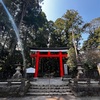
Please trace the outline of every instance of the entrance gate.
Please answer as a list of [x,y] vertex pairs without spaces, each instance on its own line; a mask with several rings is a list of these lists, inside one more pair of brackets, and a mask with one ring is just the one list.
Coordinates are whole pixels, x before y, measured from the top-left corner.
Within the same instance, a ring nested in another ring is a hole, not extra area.
[[[39,49],[34,48],[32,49],[31,50],[31,56],[30,54],[31,58],[35,58],[36,59],[35,66],[35,72],[34,77],[37,78],[38,76],[39,64],[40,58],[45,58],[43,57],[52,58],[59,58],[60,70],[60,77],[63,77],[64,75],[63,61],[62,59],[65,57],[68,57],[67,50],[66,48],[59,48],[61,49],[56,48],[56,50],[51,48]],[[44,51],[44,55],[43,53]],[[33,52],[34,52],[34,53],[33,54]],[[46,54],[45,55],[45,53],[46,53]],[[55,53],[55,54],[54,55],[54,53]]]

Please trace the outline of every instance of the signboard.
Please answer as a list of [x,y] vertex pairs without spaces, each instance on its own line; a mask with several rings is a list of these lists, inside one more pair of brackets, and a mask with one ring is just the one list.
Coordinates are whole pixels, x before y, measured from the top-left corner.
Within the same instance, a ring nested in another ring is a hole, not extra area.
[[68,74],[68,69],[67,64],[64,64],[64,74]]
[[27,68],[26,70],[26,73],[35,73],[35,68],[29,67],[31,68]]

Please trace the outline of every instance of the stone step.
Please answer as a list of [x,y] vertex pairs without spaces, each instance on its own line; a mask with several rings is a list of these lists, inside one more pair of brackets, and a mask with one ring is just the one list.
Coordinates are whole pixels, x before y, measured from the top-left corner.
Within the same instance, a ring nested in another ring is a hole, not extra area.
[[47,92],[45,91],[49,92],[47,91],[56,92],[63,92],[61,91],[66,92],[70,92],[72,90],[68,89],[53,89],[49,88],[51,89],[29,89],[30,92]]
[[31,86],[30,89],[69,89],[69,87],[35,87]]
[[50,86],[54,87],[52,86],[56,87],[54,86],[58,87],[61,86],[59,87],[67,86],[69,85],[63,85],[65,84],[61,85],[50,85],[52,84],[48,85],[50,84],[46,85],[40,85],[32,84],[30,85],[37,86],[46,86],[44,87],[48,86],[46,87]]
[[27,93],[27,95],[34,96],[42,96],[47,95],[45,96],[52,95],[73,95],[68,85],[68,84],[57,85],[51,84],[42,85],[44,84],[40,85],[42,84],[37,85],[39,84],[31,84],[31,85]]
[[66,85],[32,85],[29,87],[34,88],[68,88],[70,86]]
[[61,92],[63,93],[57,92],[41,92],[43,93],[35,92],[28,92],[27,95],[34,96],[38,96],[51,95],[74,95],[70,92]]

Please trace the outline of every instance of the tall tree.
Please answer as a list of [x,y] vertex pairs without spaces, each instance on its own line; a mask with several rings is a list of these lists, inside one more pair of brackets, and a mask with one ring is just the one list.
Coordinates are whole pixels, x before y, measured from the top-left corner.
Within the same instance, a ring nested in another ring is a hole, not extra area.
[[[26,52],[28,48],[27,48],[30,44],[32,45],[34,44],[32,40],[34,37],[34,33],[39,29],[37,28],[42,27],[46,20],[46,18],[42,12],[41,7],[39,4],[41,2],[38,0],[17,0],[13,1],[9,0],[5,0],[4,2],[5,4],[9,10],[15,21],[20,32],[20,36],[22,40],[24,46],[25,52]],[[11,24],[1,4],[0,7],[0,13],[1,11],[0,16],[0,41],[2,46],[1,51],[4,51],[6,48],[9,52],[9,54],[6,58],[6,63],[5,61],[6,65],[4,65],[4,66],[8,67],[7,66],[12,63],[15,63],[16,60],[13,60],[14,58],[15,53],[18,41],[17,40],[14,32],[11,26]],[[42,22],[41,22],[38,20],[42,20]],[[42,1],[44,0],[40,0]],[[10,63],[8,64],[7,63]]]
[[86,30],[89,35],[88,39],[85,41],[83,45],[83,49],[86,49],[84,50],[89,49],[94,49],[95,47],[95,49],[100,47],[100,18],[95,18],[97,19],[93,19],[91,22],[87,24],[86,29]]
[[65,27],[65,22],[62,18],[58,18],[55,22],[55,29],[54,36],[53,37],[55,41],[55,45],[59,47],[66,47],[67,45],[66,35],[64,31]]
[[[82,31],[83,33],[83,22],[82,18],[78,13],[77,11],[73,10],[67,10],[67,11],[63,16],[63,17],[56,20],[55,24],[57,28],[56,31],[61,35],[59,36],[61,40],[61,36],[63,40],[66,47],[67,46],[69,48],[73,48],[74,46],[75,53],[76,55],[76,59],[73,60],[77,61],[75,60],[79,58],[77,58],[78,57],[78,51],[77,51],[79,47],[81,36]],[[76,64],[75,62],[74,64]]]

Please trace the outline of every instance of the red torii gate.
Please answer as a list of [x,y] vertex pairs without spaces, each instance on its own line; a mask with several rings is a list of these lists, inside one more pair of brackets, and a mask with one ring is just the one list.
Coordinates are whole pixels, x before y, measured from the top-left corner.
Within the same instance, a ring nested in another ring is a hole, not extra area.
[[[59,58],[60,68],[60,77],[63,77],[64,75],[63,63],[62,58],[64,57],[68,57],[67,50],[66,48],[62,48],[58,49],[54,50],[56,49],[45,48],[47,49],[41,49],[43,50],[39,49],[34,49],[34,48],[29,51],[34,52],[36,53],[31,53],[30,57],[31,55],[31,58],[36,58],[35,68],[35,72],[34,77],[37,78],[38,76],[39,63],[39,59],[42,58],[46,57],[49,58],[57,58],[58,57]],[[41,52],[47,52],[47,54],[41,54]],[[50,52],[56,52],[59,54],[53,54]],[[61,53],[63,52],[67,53],[65,54]]]

